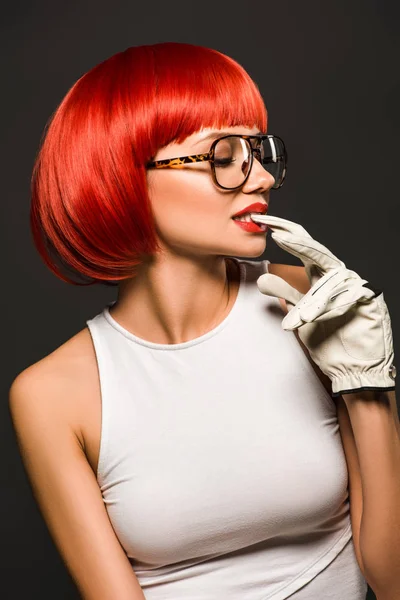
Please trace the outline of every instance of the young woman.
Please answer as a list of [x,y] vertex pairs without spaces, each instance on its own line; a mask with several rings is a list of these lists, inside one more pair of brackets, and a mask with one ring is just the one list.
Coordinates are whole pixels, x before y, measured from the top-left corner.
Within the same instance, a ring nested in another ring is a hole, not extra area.
[[12,383],[10,405],[22,456],[38,503],[51,534],[83,598],[90,600],[221,600],[227,598],[246,600],[306,600],[329,597],[362,600],[367,590],[359,544],[362,499],[359,467],[350,421],[343,402],[332,400],[328,378],[313,363],[297,337],[280,326],[287,309],[285,300],[259,293],[256,280],[264,273],[276,274],[303,294],[311,288],[305,269],[258,259],[266,249],[266,228],[243,215],[267,212],[286,175],[287,156],[283,139],[267,132],[267,112],[256,84],[236,61],[214,50],[187,44],[165,43],[129,48],[93,68],[74,84],[50,120],[33,172],[31,225],[37,249],[50,269],[64,281],[81,285],[102,284],[118,286],[118,298],[87,322],[87,326],[45,358],[24,370]]

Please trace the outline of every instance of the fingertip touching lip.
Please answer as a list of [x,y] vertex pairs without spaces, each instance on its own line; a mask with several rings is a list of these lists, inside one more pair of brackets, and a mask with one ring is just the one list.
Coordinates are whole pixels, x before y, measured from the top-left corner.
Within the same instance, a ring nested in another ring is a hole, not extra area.
[[242,215],[246,213],[251,213],[251,212],[255,213],[266,214],[268,209],[268,205],[264,203],[260,202],[256,202],[246,207],[232,216],[232,218],[238,216]]

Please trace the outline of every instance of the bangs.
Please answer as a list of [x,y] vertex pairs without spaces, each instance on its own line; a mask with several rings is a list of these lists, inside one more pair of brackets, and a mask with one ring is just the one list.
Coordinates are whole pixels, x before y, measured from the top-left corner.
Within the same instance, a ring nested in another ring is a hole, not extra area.
[[242,126],[251,128],[256,127],[264,133],[267,128],[267,111],[258,87],[241,65],[229,57],[215,50],[198,46],[170,42],[153,45],[156,91],[154,112],[156,116],[151,136],[156,145],[156,150],[173,142],[182,143],[186,137],[205,128],[220,129],[224,127]]

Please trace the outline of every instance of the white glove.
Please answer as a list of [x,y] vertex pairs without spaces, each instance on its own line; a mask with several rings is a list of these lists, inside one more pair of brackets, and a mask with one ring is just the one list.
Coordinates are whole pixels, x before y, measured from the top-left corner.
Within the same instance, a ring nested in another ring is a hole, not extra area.
[[283,249],[298,257],[303,263],[312,288],[304,295],[278,276],[268,273],[258,277],[257,284],[261,293],[285,299],[291,309],[281,322],[284,330],[298,329],[298,335],[307,348],[312,359],[332,381],[332,397],[363,390],[386,391],[395,389],[396,368],[393,363],[394,355],[391,321],[382,291],[374,288],[335,256],[324,246],[312,238],[301,225],[282,218],[266,215],[257,215],[253,213],[251,217],[254,222],[267,224],[274,231],[271,235],[275,242]]

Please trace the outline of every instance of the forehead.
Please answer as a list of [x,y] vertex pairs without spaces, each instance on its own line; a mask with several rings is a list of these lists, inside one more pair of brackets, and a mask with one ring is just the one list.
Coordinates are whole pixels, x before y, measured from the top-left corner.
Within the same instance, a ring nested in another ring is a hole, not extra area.
[[225,135],[236,133],[236,134],[240,133],[244,135],[254,135],[258,133],[261,133],[257,127],[246,127],[239,125],[232,127],[224,127],[220,129],[216,129],[215,127],[207,127],[188,136],[184,141],[179,144],[174,142],[164,147],[164,154],[166,149],[169,152],[173,151],[176,152],[188,152],[192,150],[194,151],[200,149],[203,151],[209,147],[214,140]]
[[192,145],[198,145],[204,142],[212,142],[213,140],[226,135],[233,134],[255,135],[256,134],[261,133],[257,127],[234,126],[235,127],[225,127],[220,129],[210,128],[205,128],[200,131],[195,133],[185,140],[189,142]]
[[254,127],[250,128],[245,126],[235,126],[231,127],[225,127],[220,129],[212,128],[204,128],[187,137],[182,143],[172,143],[159,150],[156,156],[156,160],[178,156],[183,156],[187,154],[191,154],[207,152],[213,140],[214,140],[225,135],[233,134],[254,135],[260,133],[258,127]]

